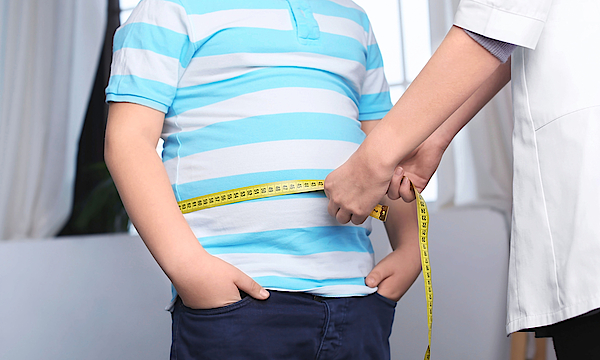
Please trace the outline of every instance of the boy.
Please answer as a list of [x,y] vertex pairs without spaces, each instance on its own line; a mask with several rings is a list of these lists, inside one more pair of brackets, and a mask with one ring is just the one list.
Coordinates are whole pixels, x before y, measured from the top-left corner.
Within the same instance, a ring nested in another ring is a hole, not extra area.
[[[390,204],[388,230],[394,251],[373,270],[373,252],[368,235],[372,226],[341,226],[327,214],[327,199],[322,192],[288,195],[211,208],[182,215],[176,202],[221,191],[285,180],[321,179],[345,161],[391,106],[379,52],[365,13],[350,0],[201,0],[143,0],[115,36],[113,65],[106,98],[111,104],[106,136],[106,161],[131,218],[143,240],[174,286],[172,359],[387,359],[395,303],[413,282],[420,270],[414,205]],[[154,150],[160,135],[165,141],[162,163]]]

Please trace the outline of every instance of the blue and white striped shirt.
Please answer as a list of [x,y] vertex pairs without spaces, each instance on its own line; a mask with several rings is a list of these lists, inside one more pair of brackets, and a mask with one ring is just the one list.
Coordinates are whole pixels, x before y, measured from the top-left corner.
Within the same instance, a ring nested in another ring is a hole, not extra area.
[[[166,113],[162,137],[165,141],[163,160],[178,201],[221,191],[282,180],[321,179],[347,159],[364,139],[359,121],[381,119],[391,108],[388,86],[383,71],[381,56],[366,14],[350,0],[143,0],[115,35],[113,63],[106,101],[138,103]],[[268,289],[303,291],[326,296],[364,295],[374,291],[364,285],[364,278],[373,267],[373,250],[369,239],[370,221],[361,226],[341,225],[327,213],[327,198],[320,192],[255,200],[193,212],[185,215],[196,236],[208,252],[238,267]]]

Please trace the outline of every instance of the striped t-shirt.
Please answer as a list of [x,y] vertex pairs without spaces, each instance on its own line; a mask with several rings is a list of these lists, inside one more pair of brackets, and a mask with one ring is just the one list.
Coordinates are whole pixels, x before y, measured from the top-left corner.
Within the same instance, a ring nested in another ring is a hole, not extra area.
[[[183,200],[226,190],[284,180],[323,179],[353,153],[364,138],[359,121],[381,119],[391,108],[388,86],[383,73],[381,56],[365,12],[350,0],[143,0],[115,35],[113,64],[107,94],[107,101],[137,103],[165,112],[163,161],[177,199]],[[369,239],[370,221],[361,226],[341,225],[327,213],[327,199],[322,191],[249,201],[194,212],[184,215],[196,236],[208,252],[236,266],[268,289],[303,291],[326,296],[364,295],[374,291],[364,285],[364,278],[373,267],[373,250]]]

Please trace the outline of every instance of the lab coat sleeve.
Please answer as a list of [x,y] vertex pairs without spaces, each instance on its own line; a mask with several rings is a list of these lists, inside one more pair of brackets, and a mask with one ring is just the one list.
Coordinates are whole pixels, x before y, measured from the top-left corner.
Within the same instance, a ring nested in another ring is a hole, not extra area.
[[528,48],[534,49],[542,32],[552,4],[552,0],[461,0],[455,16],[454,25],[481,35],[494,39]]

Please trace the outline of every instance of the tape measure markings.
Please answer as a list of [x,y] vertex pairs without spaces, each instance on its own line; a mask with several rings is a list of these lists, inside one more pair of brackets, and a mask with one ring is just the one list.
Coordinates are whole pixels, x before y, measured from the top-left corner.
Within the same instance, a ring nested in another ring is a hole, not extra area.
[[[291,181],[282,181],[263,184],[224,191],[177,202],[180,209],[184,214],[209,208],[245,201],[264,198],[324,190],[324,180],[295,180]],[[384,222],[387,218],[388,206],[378,204],[369,215]]]
[[[219,192],[178,202],[179,208],[184,214],[204,209],[256,199],[324,190],[324,180],[294,180],[292,181],[282,181],[263,184]],[[433,306],[433,295],[431,269],[428,248],[428,234],[429,216],[426,202],[413,184],[412,186],[417,199],[417,217],[419,229],[419,245],[426,296],[428,333],[428,346],[423,360],[430,360]],[[387,220],[388,206],[378,204],[369,216],[383,221]]]
[[428,248],[428,234],[429,216],[427,206],[425,201],[414,185],[412,186],[416,196],[417,208],[417,217],[419,229],[419,243],[423,276],[426,296],[427,312],[428,334],[428,345],[424,359],[426,360],[430,360],[431,337],[432,331],[433,299],[432,279]]

